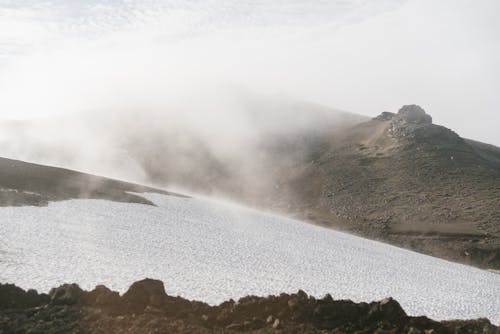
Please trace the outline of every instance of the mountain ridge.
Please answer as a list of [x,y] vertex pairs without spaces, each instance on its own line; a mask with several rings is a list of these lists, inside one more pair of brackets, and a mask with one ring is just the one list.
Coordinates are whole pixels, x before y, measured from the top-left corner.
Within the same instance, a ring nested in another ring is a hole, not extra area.
[[[417,105],[403,106],[397,113],[385,112],[372,119],[314,105],[276,99],[250,99],[244,113],[255,129],[252,140],[230,143],[230,150],[215,150],[207,140],[193,132],[183,132],[176,128],[164,130],[160,119],[151,118],[138,122],[124,114],[117,124],[104,122],[100,127],[125,131],[128,135],[115,145],[127,155],[125,160],[142,168],[145,183],[166,189],[179,186],[194,194],[226,198],[244,205],[289,216],[393,244],[431,255],[488,269],[500,269],[500,148],[461,137],[454,131],[432,123],[432,117]],[[49,143],[38,152],[42,155],[62,157],[77,153],[72,146],[58,150]],[[19,131],[18,145],[30,145],[30,131]],[[90,119],[89,127],[99,120]]]

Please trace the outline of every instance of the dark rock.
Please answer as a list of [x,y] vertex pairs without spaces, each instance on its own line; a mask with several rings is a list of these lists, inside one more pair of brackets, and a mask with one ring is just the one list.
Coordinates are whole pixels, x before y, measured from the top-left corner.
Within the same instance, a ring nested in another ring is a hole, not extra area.
[[82,289],[78,285],[73,283],[74,284],[64,284],[59,287],[51,289],[49,293],[51,303],[57,305],[72,305],[77,303],[81,301],[84,294]]
[[49,298],[46,294],[38,294],[35,290],[31,290],[26,291],[12,284],[0,284],[0,309],[5,308],[22,308],[35,307],[47,302]]
[[407,317],[407,315],[398,302],[391,298],[387,298],[379,302],[372,303],[369,312],[369,316],[371,320],[389,319],[387,320],[398,322]]
[[432,124],[432,117],[425,112],[420,106],[416,105],[405,105],[401,108],[400,108],[397,115],[399,119],[401,119],[408,123],[427,124]]
[[90,305],[100,306],[105,307],[118,307],[121,301],[118,292],[113,291],[106,287],[102,285],[98,285],[91,291],[87,293],[86,299],[86,303]]
[[126,307],[127,311],[137,313],[143,312],[147,305],[160,308],[164,306],[166,295],[163,283],[162,281],[151,279],[146,279],[133,283],[127,292],[123,295],[122,300]]
[[237,323],[232,323],[234,324],[231,324],[225,327],[226,330],[231,331],[238,331],[243,329],[245,325]]
[[391,112],[382,112],[381,114],[374,118],[374,120],[387,121],[389,121],[393,119],[396,114]]
[[[306,334],[321,333],[409,333],[413,334],[450,333],[498,333],[498,328],[485,319],[437,322],[425,317],[408,317],[397,302],[390,298],[371,303],[355,303],[349,300],[334,300],[329,294],[322,299],[316,300],[299,291],[298,294],[262,297],[251,296],[242,298],[238,304],[233,301],[225,302],[217,306],[210,306],[204,303],[166,296],[162,282],[148,279],[133,284],[122,298],[117,297],[117,293],[100,285],[90,292],[84,292],[76,285],[64,285],[51,291],[51,299],[46,298],[42,306],[30,308],[0,308],[0,333],[85,333],[94,334],[135,333],[139,334],[162,333],[219,333],[250,332],[255,334],[274,333],[302,333]],[[16,303],[13,299],[27,295],[36,295],[35,291],[27,292],[13,286],[6,287],[0,284],[0,296],[7,299],[0,299],[1,305],[12,305]],[[104,306],[116,303],[116,298],[126,301],[127,312],[115,315]],[[164,307],[159,307],[160,300],[164,301]]]

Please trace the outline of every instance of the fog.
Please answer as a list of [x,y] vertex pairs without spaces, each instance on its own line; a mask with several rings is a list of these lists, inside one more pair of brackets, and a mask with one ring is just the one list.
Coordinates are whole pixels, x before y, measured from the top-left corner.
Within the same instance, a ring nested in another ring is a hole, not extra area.
[[[340,1],[326,2],[284,1],[271,4],[264,2],[234,2],[221,0],[212,2],[140,1],[36,2],[32,1],[0,2],[0,118],[18,122],[3,123],[0,135],[1,156],[61,166],[133,181],[178,187],[185,181],[205,187],[215,179],[236,182],[227,175],[238,174],[239,191],[248,185],[267,184],[271,163],[285,166],[293,161],[307,160],[320,135],[360,121],[362,117],[337,112],[342,109],[359,115],[374,116],[384,110],[395,111],[403,104],[416,103],[421,105],[440,123],[452,128],[463,136],[499,145],[498,116],[500,73],[499,27],[495,15],[500,8],[497,1],[381,1]],[[289,150],[291,137],[295,141]]]

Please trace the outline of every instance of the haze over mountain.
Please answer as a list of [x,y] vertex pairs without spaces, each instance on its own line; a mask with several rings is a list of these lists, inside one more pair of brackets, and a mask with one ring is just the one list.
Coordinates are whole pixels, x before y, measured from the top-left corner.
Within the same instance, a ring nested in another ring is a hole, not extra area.
[[[9,157],[77,168],[88,163],[101,174],[114,176],[167,189],[181,189],[185,192],[228,199],[250,206],[295,217],[408,248],[432,255],[487,268],[500,269],[500,148],[462,138],[450,129],[432,123],[432,118],[416,105],[405,106],[396,114],[386,112],[372,119],[286,98],[246,95],[233,102],[235,118],[222,120],[217,117],[217,104],[207,105],[207,112],[192,114],[200,118],[186,126],[186,118],[166,118],[163,113],[154,114],[120,113],[118,117],[84,117],[66,120],[63,132],[53,132],[61,123],[22,122],[15,125],[3,124],[0,146]],[[85,146],[75,145],[84,138],[94,139]],[[227,127],[210,125],[223,121]],[[16,188],[14,183],[4,188]]]

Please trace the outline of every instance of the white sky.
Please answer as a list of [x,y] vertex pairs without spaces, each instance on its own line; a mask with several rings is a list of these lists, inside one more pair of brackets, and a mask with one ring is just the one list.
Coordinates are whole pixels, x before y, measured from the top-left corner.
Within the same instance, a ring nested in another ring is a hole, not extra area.
[[124,106],[140,108],[160,108],[164,100],[179,94],[194,94],[198,91],[218,92],[217,87],[237,86],[265,93],[280,93],[367,115],[375,115],[385,110],[395,111],[403,104],[418,103],[433,116],[436,122],[451,128],[463,136],[500,145],[500,22],[497,17],[500,12],[500,0],[388,0],[288,1],[170,0],[160,1],[150,0],[66,1],[0,0],[0,119],[43,117],[57,113],[116,110]]

